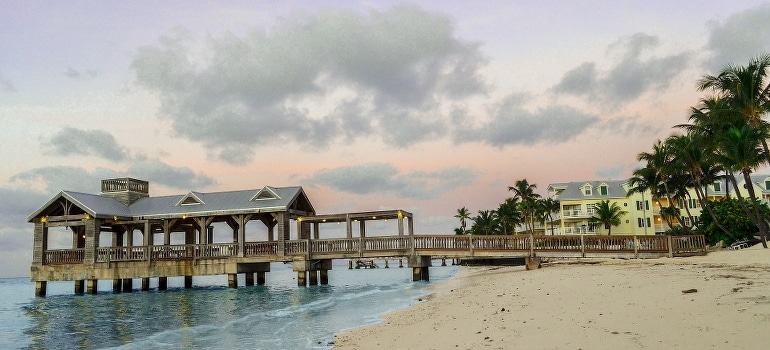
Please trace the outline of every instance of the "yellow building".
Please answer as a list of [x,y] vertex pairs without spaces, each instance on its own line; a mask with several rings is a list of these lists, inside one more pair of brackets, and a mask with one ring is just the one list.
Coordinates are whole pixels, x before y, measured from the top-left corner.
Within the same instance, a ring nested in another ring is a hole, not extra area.
[[[611,203],[616,203],[627,213],[621,217],[621,225],[611,227],[611,235],[645,235],[662,234],[670,228],[660,210],[669,206],[668,197],[653,198],[648,191],[627,196],[630,188],[627,180],[606,180],[604,181],[594,181],[555,183],[548,186],[548,196],[560,201],[560,212],[553,215],[555,228],[554,234],[591,234],[608,235],[608,230],[603,225],[591,223],[590,218],[594,215],[596,203],[607,200]],[[674,204],[679,210],[686,226],[697,224],[702,209],[694,190],[690,190],[689,199],[679,200]],[[709,199],[713,200],[727,195],[726,182],[720,181],[706,186],[706,191]],[[765,175],[757,175],[754,184],[757,188],[757,193],[762,193],[770,201],[770,177]],[[682,226],[677,218],[671,218],[673,226]],[[548,222],[543,233],[550,234]]]

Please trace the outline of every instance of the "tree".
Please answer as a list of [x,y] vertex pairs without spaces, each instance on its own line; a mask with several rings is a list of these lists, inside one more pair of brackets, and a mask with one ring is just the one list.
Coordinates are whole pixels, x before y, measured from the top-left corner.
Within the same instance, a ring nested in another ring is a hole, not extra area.
[[597,203],[593,216],[589,220],[591,222],[604,224],[604,228],[608,230],[608,235],[611,235],[611,227],[620,225],[622,216],[628,213],[622,209],[616,202],[610,203],[608,199]]
[[503,235],[515,233],[515,227],[522,222],[522,217],[519,208],[519,203],[513,198],[508,198],[502,203],[501,203],[496,211],[497,218],[498,218]]
[[[712,245],[722,241],[725,245],[729,245],[737,241],[748,240],[752,240],[758,229],[754,221],[742,210],[737,198],[726,198],[715,201],[711,201],[710,206],[713,210],[715,219],[725,225],[731,227],[731,235],[726,235],[725,232],[715,225],[715,220],[705,212],[701,213],[700,224],[696,233],[703,234],[708,244]],[[766,213],[770,211],[766,204],[762,204],[762,211]],[[750,203],[744,203],[743,206],[748,206]]]
[[533,227],[534,214],[536,209],[535,201],[542,196],[534,192],[537,187],[535,184],[529,184],[526,178],[525,179],[517,180],[514,186],[509,186],[508,190],[514,193],[514,200],[520,201],[520,208],[522,212],[524,221],[529,225],[528,231],[532,231]]
[[545,198],[537,200],[538,213],[540,213],[539,219],[543,222],[548,221],[550,222],[551,235],[555,234],[554,233],[553,217],[552,214],[560,212],[560,202],[552,198]]
[[478,235],[494,235],[500,232],[499,220],[497,218],[497,216],[493,210],[479,210],[477,217],[472,218],[473,224],[471,230],[471,234]]
[[753,208],[749,208],[743,203],[740,191],[736,191],[736,195],[745,212],[749,215],[758,227],[762,240],[763,247],[767,249],[767,239],[768,231],[764,214],[761,210],[761,205],[755,193],[753,183],[750,176],[752,172],[765,162],[762,160],[761,142],[765,138],[749,125],[743,125],[740,129],[736,128],[731,129],[718,140],[722,145],[716,155],[726,169],[731,182],[735,188],[739,188],[734,173],[737,172],[742,174],[752,207]]
[[457,213],[454,217],[459,219],[461,225],[459,229],[460,231],[459,235],[460,234],[465,234],[466,232],[466,220],[470,218],[470,214],[467,208],[465,207],[461,207],[463,208],[457,209]]

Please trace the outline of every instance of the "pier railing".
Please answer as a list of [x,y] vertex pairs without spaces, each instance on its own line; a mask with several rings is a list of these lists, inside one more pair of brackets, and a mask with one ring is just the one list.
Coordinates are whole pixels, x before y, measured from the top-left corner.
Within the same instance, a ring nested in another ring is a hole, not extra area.
[[[637,257],[643,254],[649,256],[682,256],[706,253],[707,248],[704,235],[676,236],[657,235],[653,236],[527,235],[492,236],[474,235],[420,235],[352,238],[288,240],[281,242],[247,242],[243,244],[243,253],[239,251],[239,243],[233,242],[224,243],[111,247],[100,247],[95,249],[95,262],[104,263],[124,261],[174,260],[245,257],[264,257],[278,261],[285,257],[302,255],[310,259],[315,255],[326,258],[358,256],[403,256],[412,254],[425,255],[438,255],[458,257],[489,256],[558,256],[562,254],[566,256],[609,255]],[[83,264],[85,255],[85,248],[46,250],[44,258],[45,264]]]

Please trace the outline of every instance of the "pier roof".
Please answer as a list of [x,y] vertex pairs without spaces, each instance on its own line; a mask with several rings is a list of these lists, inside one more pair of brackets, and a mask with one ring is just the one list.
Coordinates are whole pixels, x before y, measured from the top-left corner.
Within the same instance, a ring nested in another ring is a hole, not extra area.
[[[62,191],[47,202],[26,219],[31,223],[36,217],[52,215],[69,215],[82,212],[94,217],[109,218],[113,217],[143,219],[168,218],[187,216],[226,215],[267,212],[290,211],[295,211],[300,215],[313,215],[315,211],[301,186],[287,187],[276,187],[266,186],[259,189],[203,193],[190,191],[186,194],[177,195],[141,198],[127,206],[116,199],[107,196],[68,191]],[[81,210],[64,209],[67,201]]]

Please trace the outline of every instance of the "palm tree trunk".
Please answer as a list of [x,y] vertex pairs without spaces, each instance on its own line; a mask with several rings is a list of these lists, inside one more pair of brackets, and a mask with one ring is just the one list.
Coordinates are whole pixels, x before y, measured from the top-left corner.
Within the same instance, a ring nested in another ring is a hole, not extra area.
[[767,241],[767,226],[765,222],[764,217],[760,212],[760,204],[756,197],[753,185],[751,181],[750,174],[750,170],[744,169],[742,172],[747,185],[746,187],[749,193],[751,199],[753,210],[753,218],[759,229],[759,232],[761,236],[763,248],[768,248]]

